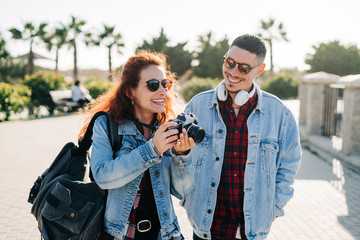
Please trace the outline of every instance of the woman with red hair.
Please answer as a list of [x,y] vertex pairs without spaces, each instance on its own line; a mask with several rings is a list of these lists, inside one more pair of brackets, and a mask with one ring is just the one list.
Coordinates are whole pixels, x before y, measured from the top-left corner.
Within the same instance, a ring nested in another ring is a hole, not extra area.
[[182,199],[190,192],[189,151],[195,144],[194,140],[188,136],[185,130],[179,134],[178,129],[167,129],[177,124],[172,121],[167,121],[174,118],[173,104],[175,100],[172,86],[175,80],[167,64],[165,54],[150,52],[142,52],[128,59],[121,74],[119,85],[104,95],[98,98],[90,108],[86,123],[80,134],[81,139],[87,128],[89,120],[97,111],[107,111],[118,125],[118,133],[123,136],[121,149],[116,152],[116,158],[113,159],[111,146],[108,138],[107,120],[105,116],[101,116],[95,121],[92,138],[93,142],[90,163],[92,172],[95,180],[100,187],[108,190],[107,200],[104,219],[104,230],[98,239],[144,239],[148,240],[167,239],[183,239],[173,207],[170,194]]

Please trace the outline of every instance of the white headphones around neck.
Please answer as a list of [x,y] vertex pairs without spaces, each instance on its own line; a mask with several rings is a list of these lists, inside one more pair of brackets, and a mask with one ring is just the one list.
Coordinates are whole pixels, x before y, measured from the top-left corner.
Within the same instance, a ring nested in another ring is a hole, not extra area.
[[[234,102],[237,105],[241,106],[245,104],[255,93],[255,85],[254,83],[253,88],[250,93],[244,90],[239,91],[236,96]],[[217,94],[218,98],[220,101],[224,101],[227,100],[228,94],[228,92],[225,85],[221,83],[218,87]]]

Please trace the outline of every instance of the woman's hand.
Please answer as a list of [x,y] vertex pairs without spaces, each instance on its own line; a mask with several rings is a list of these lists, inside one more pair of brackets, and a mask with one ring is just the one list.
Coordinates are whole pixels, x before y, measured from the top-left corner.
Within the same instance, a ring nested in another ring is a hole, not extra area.
[[[172,129],[166,130],[170,127],[176,126],[177,124],[176,122],[172,121],[168,121],[161,125],[156,131],[152,140],[154,145],[160,154],[161,154],[177,144],[179,138],[178,135],[178,130],[176,129]],[[181,140],[181,135],[180,138]]]
[[184,129],[182,129],[182,133],[180,133],[180,139],[176,144],[174,147],[175,151],[177,154],[181,154],[185,152],[194,147],[195,147],[196,144],[192,137],[188,137],[188,132]]

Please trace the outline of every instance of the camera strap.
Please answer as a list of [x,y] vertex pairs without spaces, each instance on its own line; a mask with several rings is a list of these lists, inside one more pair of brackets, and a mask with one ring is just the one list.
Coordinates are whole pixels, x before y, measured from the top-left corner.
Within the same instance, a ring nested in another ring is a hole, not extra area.
[[[129,119],[135,122],[135,123],[143,126],[154,131],[158,130],[157,129],[157,127],[153,125],[146,124],[139,121],[137,118],[133,117],[130,116]],[[157,120],[153,121],[154,122]]]

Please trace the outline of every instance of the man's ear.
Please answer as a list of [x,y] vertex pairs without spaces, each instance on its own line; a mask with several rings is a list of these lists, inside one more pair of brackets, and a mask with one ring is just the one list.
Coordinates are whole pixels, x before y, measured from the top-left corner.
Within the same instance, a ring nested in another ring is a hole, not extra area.
[[259,69],[256,75],[257,76],[261,75],[264,70],[265,70],[266,65],[264,62],[259,68]]

